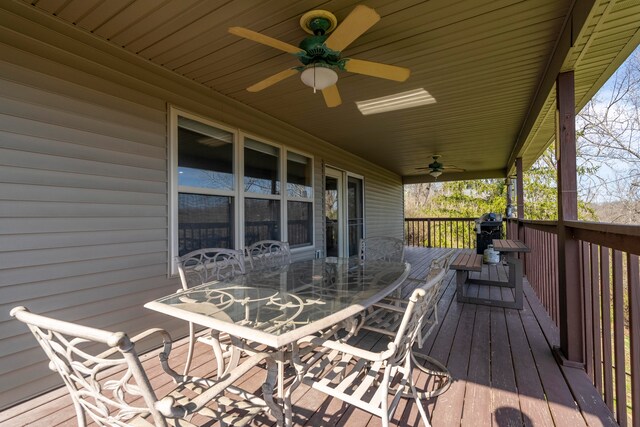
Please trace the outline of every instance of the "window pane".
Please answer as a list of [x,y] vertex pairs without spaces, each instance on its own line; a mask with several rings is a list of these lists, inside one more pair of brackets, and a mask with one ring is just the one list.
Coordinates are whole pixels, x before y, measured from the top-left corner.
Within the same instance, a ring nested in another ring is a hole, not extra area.
[[348,192],[347,196],[348,200],[348,217],[349,239],[349,256],[353,256],[358,252],[359,242],[363,235],[364,214],[363,211],[363,184],[362,180],[354,177],[348,177]]
[[204,195],[184,193],[179,193],[178,200],[178,247],[180,256],[197,249],[206,248],[234,248],[233,233],[234,225],[233,198],[229,197]]
[[245,198],[245,245],[249,245],[261,240],[281,240],[280,223],[280,201],[273,200]]
[[262,194],[269,194],[276,195],[280,194],[279,163],[280,150],[276,147],[246,138],[245,140],[244,155],[244,188],[245,192]]
[[288,240],[291,247],[312,245],[313,224],[312,219],[312,203],[306,202],[300,202],[290,201],[287,203],[288,215]]
[[308,198],[312,197],[312,162],[310,158],[296,153],[289,152],[287,155],[287,189],[289,197]]
[[183,117],[179,117],[178,124],[178,185],[214,189],[233,190],[233,134]]

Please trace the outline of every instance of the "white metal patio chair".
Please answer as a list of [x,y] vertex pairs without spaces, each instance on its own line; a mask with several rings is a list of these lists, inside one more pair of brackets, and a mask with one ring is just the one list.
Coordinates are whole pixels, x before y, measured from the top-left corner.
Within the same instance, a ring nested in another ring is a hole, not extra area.
[[[179,274],[183,289],[187,289],[214,280],[223,280],[246,272],[243,251],[223,248],[202,248],[188,253],[176,259]],[[187,356],[184,371],[185,376],[189,371],[193,356],[195,341],[195,328],[193,323],[189,321],[189,340]],[[214,353],[216,345],[216,333],[210,333],[197,338],[197,340],[214,347]],[[223,372],[222,356],[217,358],[219,373]]]
[[378,236],[380,237],[368,237],[360,240],[359,251],[359,256],[362,261],[366,260],[370,261],[374,260],[378,260],[398,262],[404,262],[404,244],[403,240],[391,237]]
[[[112,332],[79,325],[31,313],[24,307],[14,307],[10,315],[27,325],[50,360],[49,367],[61,376],[73,401],[79,426],[85,426],[88,418],[101,426],[194,426],[185,419],[197,414],[218,420],[223,424],[246,425],[260,411],[270,412],[281,425],[283,420],[281,408],[273,402],[273,393],[277,370],[275,361],[266,353],[256,354],[219,380],[180,375],[169,367],[169,358],[172,342],[168,333],[161,329],[151,329],[131,339],[123,332]],[[164,397],[159,400],[151,385],[149,379],[134,348],[134,343],[157,334],[163,340],[163,347],[159,357],[163,370],[172,377],[176,387]],[[265,383],[262,387],[263,396],[259,397],[233,385],[250,370],[265,361],[267,366]]]
[[[294,357],[294,363],[297,373],[296,378],[285,394],[285,419],[290,425],[292,415],[291,396],[294,390],[302,383],[380,417],[384,427],[388,426],[390,419],[407,388],[415,401],[424,423],[429,426],[429,420],[413,380],[414,360],[412,356],[412,347],[420,332],[424,317],[427,313],[431,304],[432,294],[421,287],[413,292],[406,306],[400,324],[386,350],[378,352],[357,347],[338,340],[326,339],[315,336],[305,337],[298,342],[298,346],[310,345],[315,347],[311,352],[306,349],[304,358]],[[391,391],[392,397],[389,403],[389,396]]]
[[214,280],[223,280],[245,272],[245,263],[243,251],[223,248],[204,248],[196,250],[177,258],[178,269],[183,288],[186,289]]
[[[433,261],[427,274],[417,289],[424,289],[427,300],[427,312],[421,322],[416,341],[418,348],[422,349],[427,338],[439,323],[437,305],[437,299],[446,275],[451,257],[450,255]],[[398,298],[389,297],[381,302],[374,304],[371,310],[365,314],[356,329],[356,335],[362,330],[374,332],[391,337],[393,337],[400,326],[404,312],[407,308],[409,301]],[[444,365],[430,356],[412,350],[411,355],[416,367],[430,376],[434,382],[434,388],[427,392],[419,392],[420,397],[426,399],[440,395],[448,389],[452,381],[452,376]],[[415,358],[421,358],[421,363]]]
[[290,248],[288,242],[285,242],[273,240],[263,240],[254,243],[246,248],[245,251],[250,263],[252,271],[254,270],[281,267],[291,263],[291,257]]

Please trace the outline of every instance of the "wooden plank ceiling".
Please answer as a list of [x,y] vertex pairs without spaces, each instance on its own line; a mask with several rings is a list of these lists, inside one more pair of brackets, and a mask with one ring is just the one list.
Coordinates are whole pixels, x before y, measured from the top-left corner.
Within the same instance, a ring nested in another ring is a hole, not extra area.
[[[151,61],[400,174],[408,181],[432,179],[416,169],[427,165],[435,153],[441,155],[441,161],[467,170],[463,174],[447,173],[438,179],[504,176],[516,144],[528,167],[554,135],[548,123],[553,100],[549,97],[529,134],[518,138],[566,20],[573,0],[513,0],[473,1],[465,0],[395,1],[303,0],[299,1],[265,0],[24,0],[35,7]],[[300,16],[311,9],[325,9],[335,14],[339,22],[360,2],[375,9],[383,19],[344,50],[344,56],[408,67],[412,72],[408,81],[399,83],[340,71],[338,84],[344,104],[332,109],[326,107],[321,94],[315,94],[295,76],[255,94],[244,89],[279,71],[299,65],[295,56],[228,34],[227,27],[242,26],[296,46],[306,35],[299,25]],[[637,38],[638,22],[627,18],[637,2],[597,0],[592,23],[581,42],[585,52],[572,63],[588,60],[593,66],[576,80],[584,86],[578,100],[604,82],[603,76],[614,71],[622,49]],[[425,88],[438,102],[406,110],[362,117],[354,102],[418,88]],[[591,34],[602,34],[599,49],[608,49],[605,64],[589,51],[593,46]],[[614,3],[629,4],[625,8]]]

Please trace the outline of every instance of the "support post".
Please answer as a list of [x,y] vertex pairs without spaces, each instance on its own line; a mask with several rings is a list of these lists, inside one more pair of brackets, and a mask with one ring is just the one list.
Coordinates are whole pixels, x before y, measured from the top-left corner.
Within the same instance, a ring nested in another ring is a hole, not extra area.
[[507,226],[506,229],[506,236],[508,239],[512,239],[516,236],[511,236],[510,233],[512,212],[513,212],[512,197],[512,179],[508,176],[505,181],[506,187],[506,207],[505,214],[506,220],[505,222]]
[[[517,209],[517,216],[518,220],[517,225],[517,239],[526,244],[526,240],[524,223],[522,221],[524,218],[524,202],[523,171],[522,158],[518,157],[516,160],[516,187]],[[527,275],[527,268],[526,257],[524,253],[518,253],[517,256],[521,260],[522,264],[523,274]]]
[[524,228],[522,221],[524,218],[524,201],[523,178],[523,171],[522,158],[518,157],[516,160],[516,188],[517,210],[518,228],[518,232],[517,239],[525,243]]
[[574,77],[573,71],[558,74],[556,85],[557,91],[556,137],[558,168],[558,257],[560,349],[568,364],[581,366],[584,362],[583,345],[583,318],[582,291],[580,285],[580,267],[579,246],[578,242],[567,229],[564,221],[577,220],[577,189]]

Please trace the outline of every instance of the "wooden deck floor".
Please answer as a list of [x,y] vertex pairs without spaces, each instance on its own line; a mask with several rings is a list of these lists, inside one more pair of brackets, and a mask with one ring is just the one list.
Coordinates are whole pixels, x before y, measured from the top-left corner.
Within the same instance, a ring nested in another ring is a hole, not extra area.
[[[557,332],[526,281],[524,309],[520,311],[455,302],[455,274],[449,272],[438,306],[440,325],[427,341],[422,351],[446,364],[454,378],[454,383],[446,393],[427,403],[433,426],[612,426],[617,424],[582,370],[557,366],[550,347],[557,344]],[[294,393],[295,425],[379,426],[381,420],[302,385]],[[75,413],[64,387],[0,413],[0,426],[62,426],[75,425]],[[442,249],[407,248],[407,259],[412,265],[411,277],[422,277],[431,260],[443,253]],[[144,355],[144,364],[153,385],[160,393],[170,387],[167,376],[161,373],[154,353]],[[417,409],[409,400],[401,403],[393,418],[397,425],[422,425]],[[209,349],[199,345],[193,367],[194,375],[205,375],[212,370]],[[510,290],[478,286],[468,290],[473,295],[513,298]],[[502,278],[506,274],[503,266],[489,269],[485,267],[481,277]],[[184,360],[185,345],[178,345],[171,354],[177,365]],[[263,373],[255,369],[246,378],[247,384],[259,385]],[[371,334],[357,338],[374,346],[378,338]],[[272,425],[274,420],[264,417],[254,420],[254,425]],[[418,384],[427,384],[427,376],[418,376]],[[405,293],[412,291],[407,284]]]

